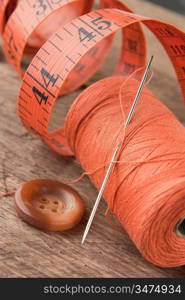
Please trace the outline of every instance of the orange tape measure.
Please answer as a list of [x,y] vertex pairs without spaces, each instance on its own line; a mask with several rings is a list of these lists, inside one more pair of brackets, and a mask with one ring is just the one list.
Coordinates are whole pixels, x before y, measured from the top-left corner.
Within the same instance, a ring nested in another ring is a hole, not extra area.
[[[0,5],[1,12],[0,17],[3,30],[3,45],[7,59],[14,67],[19,74],[23,75],[21,68],[21,62],[26,45],[33,32],[38,29],[39,24],[58,13],[63,15],[64,11],[69,13],[67,20],[72,19],[72,21],[65,23],[66,19],[62,20],[63,26],[55,32],[41,48],[37,53],[23,77],[23,81],[18,102],[18,112],[24,126],[30,130],[39,134],[47,144],[49,144],[54,150],[63,155],[73,155],[67,144],[63,128],[60,128],[53,132],[48,132],[48,127],[51,113],[56,100],[61,93],[64,94],[76,89],[95,73],[108,52],[114,33],[123,28],[123,38],[124,42],[122,47],[121,56],[117,65],[115,74],[123,75],[127,75],[145,64],[146,51],[144,35],[138,22],[142,22],[154,33],[166,50],[176,71],[178,79],[185,98],[185,36],[184,32],[171,25],[164,22],[135,15],[122,10],[131,11],[123,3],[117,0],[100,0],[101,10],[90,12],[84,15],[74,19],[74,15],[71,11],[77,15],[81,15],[92,7],[93,1],[71,0],[35,0],[30,5],[30,1],[20,1],[16,9],[13,7],[9,13],[10,15],[6,25],[4,25],[5,13],[8,5],[11,1],[3,0]],[[47,35],[51,35],[52,27],[48,30]],[[115,7],[120,9],[106,9],[104,9],[110,7]]]
[[48,144],[56,151],[63,155],[73,155],[67,144],[63,127],[53,132],[48,131],[49,122],[53,107],[61,91],[70,90],[69,86],[72,81],[74,86],[76,83],[85,81],[89,74],[92,74],[96,69],[96,65],[94,61],[94,53],[98,53],[101,49],[99,45],[113,34],[120,29],[127,28],[126,37],[124,42],[118,69],[125,75],[142,66],[144,62],[144,51],[143,42],[139,37],[139,33],[135,26],[137,22],[142,22],[154,33],[166,50],[176,71],[177,76],[185,99],[185,33],[171,25],[158,20],[151,19],[132,14],[116,9],[103,9],[93,12],[91,12],[76,19],[62,27],[47,41],[34,58],[24,76],[18,102],[18,111],[23,124],[27,128],[38,133],[43,139]]
[[2,34],[4,30],[4,28],[8,19],[12,13],[15,9],[17,5],[18,0],[11,0],[13,1],[7,0],[1,0],[0,3],[0,33]]
[[[7,60],[12,64],[16,71],[22,76],[23,72],[21,68],[21,62],[25,51],[27,53],[36,53],[46,40],[62,25],[66,24],[69,20],[73,20],[76,16],[80,16],[90,10],[94,1],[78,0],[51,0],[45,1],[35,0],[30,6],[30,1],[21,1],[21,2],[10,16],[3,33],[3,46]],[[101,44],[100,44],[90,52],[88,58],[78,65],[78,69],[86,68],[86,75],[82,74],[81,79],[76,78],[75,72],[71,75],[70,82],[62,93],[68,93],[82,85],[87,78],[87,73],[89,77],[96,72],[99,66],[103,61],[110,49],[113,36],[109,36],[106,40],[102,40]],[[146,52],[145,47],[145,41],[143,33],[138,23],[134,28],[138,31],[133,40],[133,44],[138,42],[140,39],[143,49],[143,56],[139,60],[142,66],[145,62],[145,56]],[[125,10],[130,12],[131,10],[121,2],[116,0],[100,0],[100,7],[114,7]],[[124,29],[123,36],[125,41],[130,35],[130,29]],[[122,51],[123,55],[121,60],[127,62],[127,53]],[[93,64],[93,68],[87,68],[88,64]],[[123,72],[120,69],[120,64],[118,64],[118,72]],[[129,56],[129,61],[132,60],[133,55]],[[34,45],[31,51],[30,45]],[[35,51],[35,46],[38,46]]]
[[[50,85],[55,89],[56,97],[60,94],[68,93],[78,88],[89,78],[95,73],[105,58],[111,46],[116,27],[112,29],[112,25],[110,21],[103,20],[103,16],[96,14],[96,18],[91,21],[79,18],[80,24],[76,25],[76,21],[71,23],[73,28],[67,29],[67,23],[63,28],[62,37],[57,31],[55,34],[56,41],[48,40],[47,45],[52,47],[51,53],[46,49],[44,45],[34,58],[34,62],[31,63],[32,68],[31,77],[36,70],[41,62],[42,66],[41,71],[41,76],[44,81],[43,87],[51,96]],[[80,15],[87,11],[91,8],[93,1],[89,1],[81,0],[56,0],[48,0],[47,3],[42,1],[36,0],[30,6],[30,1],[22,1],[10,16],[3,32],[3,46],[7,59],[19,74],[24,75],[21,66],[21,61],[27,44],[35,31],[39,32],[39,24],[52,17],[56,17],[56,13],[62,15],[68,11],[68,19],[61,22],[66,23],[70,19],[74,20],[74,14]],[[115,74],[120,74],[127,75],[145,64],[146,51],[144,34],[139,24],[134,24],[124,28],[123,35],[124,42],[122,47],[121,56],[115,72]],[[65,69],[66,74],[59,75],[61,72],[57,73],[56,77],[46,68],[48,56],[56,56],[53,50],[57,50],[57,58],[63,51],[59,42],[66,43],[69,39],[70,44],[65,56],[65,60],[67,60],[67,65],[73,66],[70,72],[70,76],[65,80],[65,84],[61,81],[69,71],[66,65]],[[58,152],[65,155],[72,155],[71,151],[65,147],[61,149],[61,137],[59,142],[57,137],[58,133],[46,135],[46,131],[38,129],[39,134],[44,134],[47,141],[52,139],[52,147]],[[35,85],[32,90],[39,104],[45,99],[45,102],[49,103],[50,107],[43,107],[42,110],[48,115],[40,116],[49,122],[48,116],[52,105],[52,101],[48,100],[48,96]],[[111,7],[115,7],[123,10],[132,11],[121,2],[116,0],[100,0],[100,7],[104,8]],[[72,58],[74,49],[72,49],[76,43],[75,39],[73,44],[73,36],[76,32],[80,48],[75,59]],[[23,116],[26,108],[21,101],[19,104],[19,112]],[[56,30],[56,25],[47,32],[46,37],[50,36]],[[94,43],[89,48],[87,41]],[[20,89],[25,92],[28,89],[24,87]],[[43,35],[41,27],[40,37]],[[40,119],[36,123],[43,123]],[[25,99],[21,93],[20,98]],[[65,139],[62,138],[63,142],[65,146]],[[58,87],[62,84],[62,90]],[[91,18],[90,13],[87,18]]]

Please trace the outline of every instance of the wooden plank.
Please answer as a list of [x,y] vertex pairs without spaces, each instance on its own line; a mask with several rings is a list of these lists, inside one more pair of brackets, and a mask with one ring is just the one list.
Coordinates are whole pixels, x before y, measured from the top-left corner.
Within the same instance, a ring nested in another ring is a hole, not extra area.
[[[126,234],[117,226],[119,230],[114,230],[104,215],[107,206],[102,202],[93,227],[93,231],[89,236],[86,244],[82,247],[80,243],[90,210],[98,193],[87,177],[74,186],[84,199],[87,210],[82,222],[76,229],[63,233],[48,233],[40,231],[22,222],[17,216],[14,209],[12,197],[0,199],[1,203],[0,210],[0,277],[100,277],[185,277],[183,268],[164,269],[156,267],[146,261],[140,254]],[[74,159],[62,157],[53,152],[44,144],[30,135],[21,125],[16,114],[16,99],[20,85],[20,80],[8,64],[4,61],[2,51],[0,55],[1,62],[0,87],[1,122],[0,127],[0,192],[15,190],[22,181],[40,178],[49,178],[64,181],[78,177],[83,172],[80,166]],[[150,49],[150,53],[155,55],[154,70],[154,76],[150,87],[177,115],[184,122],[185,118],[183,107],[174,73],[164,52],[151,34],[147,33]],[[182,28],[184,17],[177,14],[145,2],[141,0],[125,1],[134,8],[135,12],[148,16],[157,17],[177,25]],[[79,92],[78,91],[64,98],[63,105],[59,100],[53,116],[55,126],[62,121],[71,103]],[[89,81],[88,85],[97,80],[111,74],[111,70],[118,52],[118,43],[116,42],[108,61],[95,77]]]

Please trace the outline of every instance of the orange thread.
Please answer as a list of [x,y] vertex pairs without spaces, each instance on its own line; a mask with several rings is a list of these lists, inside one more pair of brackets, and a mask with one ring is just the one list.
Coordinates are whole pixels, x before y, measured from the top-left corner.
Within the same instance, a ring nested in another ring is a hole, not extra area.
[[[110,210],[126,230],[141,252],[146,258],[155,264],[165,267],[176,266],[185,264],[185,239],[177,236],[174,230],[179,221],[185,217],[185,203],[184,199],[185,187],[185,161],[184,156],[185,150],[185,130],[172,113],[145,87],[144,91],[131,124],[125,130],[125,136],[118,162],[125,162],[117,164],[107,185],[104,195]],[[69,111],[65,125],[65,129],[69,144],[72,150],[84,169],[99,190],[107,168],[101,168],[96,172],[90,175],[92,168],[96,169],[104,162],[105,166],[109,163],[115,143],[115,137],[123,123],[123,117],[121,112],[119,95],[121,86],[121,99],[124,116],[128,114],[129,109],[138,87],[138,82],[131,77],[124,86],[122,77],[113,77],[99,81],[81,93]],[[140,158],[141,162],[135,163]]]
[[[116,139],[117,141],[118,137],[122,131],[122,130],[124,131],[120,142],[123,143],[125,134],[125,126],[124,128],[125,118],[124,111],[122,105],[122,97],[121,93],[122,87],[126,85],[126,84],[129,80],[131,78],[137,77],[137,74],[141,73],[142,70],[144,70],[144,67],[137,69],[126,78],[127,79],[123,78],[123,82],[120,87],[119,96],[119,102],[122,115],[122,126],[118,129],[118,133],[116,135]],[[89,172],[83,172],[79,177],[69,181],[65,182],[65,184],[71,185],[77,183],[83,179],[83,177],[91,175],[97,172],[103,168],[108,166],[109,164],[109,162],[105,163],[107,164],[103,164],[98,167],[98,168],[90,170]],[[114,161],[117,163],[127,163],[138,164],[145,163],[142,161],[132,161],[128,162],[125,160],[121,161]],[[145,84],[146,87],[150,81],[153,75],[153,70],[147,81]],[[116,144],[114,141],[114,146],[116,146]],[[139,82],[138,83],[139,85]]]
[[15,191],[11,191],[13,192],[8,192],[0,194],[0,198],[9,196],[15,194]]

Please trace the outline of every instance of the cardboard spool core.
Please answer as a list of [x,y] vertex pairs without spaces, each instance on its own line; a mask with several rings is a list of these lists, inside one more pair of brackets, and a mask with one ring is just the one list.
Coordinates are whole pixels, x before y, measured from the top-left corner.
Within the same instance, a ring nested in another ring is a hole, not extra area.
[[183,219],[181,219],[177,225],[176,228],[176,233],[178,237],[185,238],[185,218]]

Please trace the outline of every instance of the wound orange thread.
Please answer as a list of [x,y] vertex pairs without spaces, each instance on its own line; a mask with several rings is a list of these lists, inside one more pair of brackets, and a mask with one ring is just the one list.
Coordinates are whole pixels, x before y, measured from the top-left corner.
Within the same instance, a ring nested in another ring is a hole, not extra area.
[[[175,233],[177,224],[185,218],[185,203],[184,199],[185,189],[185,130],[172,113],[145,87],[143,94],[132,121],[125,131],[125,136],[119,161],[125,161],[117,164],[105,190],[104,196],[112,213],[126,230],[142,254],[153,263],[165,267],[185,265],[185,238],[180,237]],[[124,77],[112,77],[98,82],[82,92],[72,106],[67,116],[65,127],[66,134],[70,147],[86,172],[98,167],[103,161],[105,165],[109,163],[115,145],[115,137],[123,121],[119,100],[120,86],[122,85],[122,104],[124,115],[127,115],[138,87],[138,82],[130,78],[126,85],[122,84]],[[88,176],[99,189],[106,172],[106,167]],[[133,162],[139,158],[144,162],[137,165]]]

